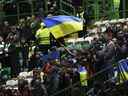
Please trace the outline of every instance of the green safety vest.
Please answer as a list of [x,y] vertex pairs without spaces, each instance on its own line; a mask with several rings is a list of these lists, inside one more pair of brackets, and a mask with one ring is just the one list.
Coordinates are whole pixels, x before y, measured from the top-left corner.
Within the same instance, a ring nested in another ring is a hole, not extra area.
[[87,82],[88,76],[87,71],[82,71],[84,72],[80,72],[80,78],[81,86],[87,86]]
[[50,45],[50,33],[48,29],[46,28],[42,29],[44,28],[40,28],[36,33],[36,37],[39,45]]
[[114,10],[115,16],[113,17],[118,18],[119,18],[119,12],[120,0],[113,0],[114,8]]

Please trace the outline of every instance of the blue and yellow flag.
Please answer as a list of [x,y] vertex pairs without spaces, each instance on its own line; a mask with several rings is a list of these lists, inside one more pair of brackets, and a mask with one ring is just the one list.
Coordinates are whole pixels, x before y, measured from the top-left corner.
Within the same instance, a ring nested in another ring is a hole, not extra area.
[[56,16],[48,17],[45,19],[43,21],[46,26],[52,34],[56,39],[60,38],[73,33],[83,30],[83,24],[82,20],[76,17],[72,16],[68,16],[60,15],[61,16]]
[[120,79],[120,82],[124,82],[122,81],[128,80],[128,59],[124,59],[118,62],[119,64],[117,70],[118,68],[118,75]]

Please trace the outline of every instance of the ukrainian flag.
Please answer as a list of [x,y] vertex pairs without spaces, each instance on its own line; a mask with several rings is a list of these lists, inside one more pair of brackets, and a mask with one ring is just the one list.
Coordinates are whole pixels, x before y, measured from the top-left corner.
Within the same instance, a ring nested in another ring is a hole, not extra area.
[[59,16],[54,16],[45,18],[43,21],[46,26],[52,34],[56,39],[63,37],[76,32],[83,30],[83,24],[82,20],[76,17],[72,16],[67,16],[61,15]]
[[119,64],[117,70],[118,68],[118,75],[121,83],[122,82],[128,80],[128,59],[124,59],[118,62]]

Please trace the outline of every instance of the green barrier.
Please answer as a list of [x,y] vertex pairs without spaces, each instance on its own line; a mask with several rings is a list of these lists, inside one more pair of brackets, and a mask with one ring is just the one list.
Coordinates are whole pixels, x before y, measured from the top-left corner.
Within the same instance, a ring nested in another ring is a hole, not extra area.
[[90,44],[85,42],[78,42],[80,43],[72,44],[67,44],[67,48],[76,49],[80,50],[81,49],[86,49],[90,48]]

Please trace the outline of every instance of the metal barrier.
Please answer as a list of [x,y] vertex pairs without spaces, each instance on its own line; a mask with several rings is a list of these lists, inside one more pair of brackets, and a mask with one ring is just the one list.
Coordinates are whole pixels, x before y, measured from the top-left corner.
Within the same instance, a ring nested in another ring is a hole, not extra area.
[[[99,20],[103,17],[108,17],[108,19],[118,19],[120,14],[121,19],[122,18],[126,18],[128,13],[128,10],[125,8],[127,7],[125,3],[127,1],[125,0],[121,0],[124,1],[119,3],[122,4],[123,8],[122,9],[118,11],[118,10],[119,4],[115,4],[114,5],[114,0],[86,0],[88,1],[83,0],[83,4],[79,7],[82,7],[83,8],[83,12],[86,8],[89,8],[89,12],[90,10],[92,14],[91,13],[90,17],[93,17],[95,21]],[[31,15],[36,14],[38,13],[37,9],[35,12],[36,5],[35,7],[35,2],[38,3],[36,0],[23,0],[25,1],[20,1],[12,3],[12,4],[15,4],[17,12],[16,12],[15,16],[12,16],[15,17],[17,18],[18,21],[22,16],[28,16],[28,14]],[[58,0],[57,3],[58,12],[57,12],[58,14],[75,15],[77,14],[75,7],[75,6],[72,5],[72,0]],[[24,2],[28,2],[30,5],[30,10],[32,10],[28,13],[20,13],[20,8],[19,4]],[[48,10],[49,12],[48,8],[48,4],[47,0],[37,0],[42,2],[45,3],[41,6],[44,8],[44,13],[40,13],[42,14],[45,14],[47,17]],[[0,15],[4,18],[5,17],[13,17],[9,15],[4,16]],[[7,2],[5,3],[3,3],[4,4],[9,3]],[[118,5],[116,8],[114,7],[117,5]],[[2,4],[2,1],[1,3],[0,4]],[[12,0],[10,1],[12,2]]]
[[71,1],[69,0],[59,0],[60,11],[59,9],[60,13],[60,14],[73,15],[75,15],[75,9],[72,5]]

